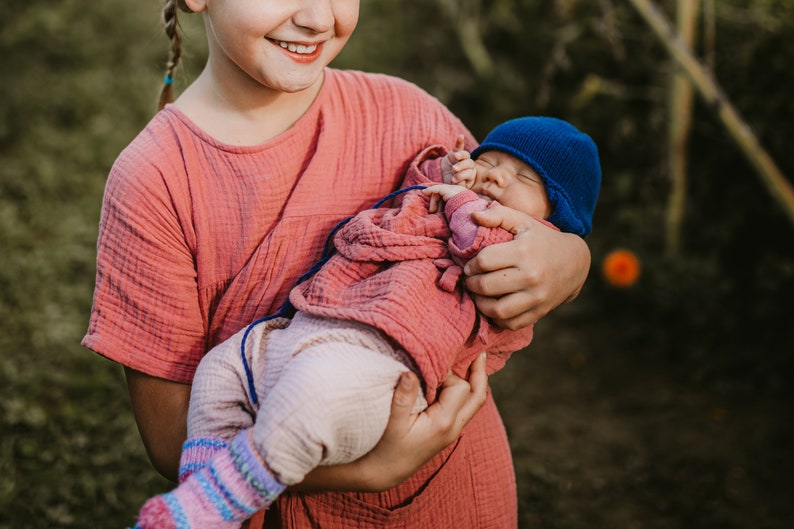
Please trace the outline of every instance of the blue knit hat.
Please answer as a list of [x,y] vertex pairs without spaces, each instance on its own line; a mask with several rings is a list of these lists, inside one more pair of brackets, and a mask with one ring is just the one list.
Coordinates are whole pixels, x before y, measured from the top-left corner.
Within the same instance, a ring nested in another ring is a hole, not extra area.
[[543,180],[552,208],[552,213],[548,220],[563,231],[577,234],[584,238],[591,232],[593,215],[601,183],[601,169],[596,145],[590,137],[565,121],[550,117],[522,117],[500,124],[489,133],[481,145],[472,152],[472,158],[477,158],[481,153],[495,150],[514,156],[532,167]]

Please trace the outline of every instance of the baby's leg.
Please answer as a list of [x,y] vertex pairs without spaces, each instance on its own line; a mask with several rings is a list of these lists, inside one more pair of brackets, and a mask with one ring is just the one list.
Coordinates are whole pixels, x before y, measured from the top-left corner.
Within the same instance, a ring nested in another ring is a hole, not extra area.
[[194,528],[239,529],[241,523],[258,511],[266,508],[284,491],[285,486],[277,481],[269,470],[263,466],[260,456],[255,452],[250,441],[251,429],[241,432],[209,460],[205,466],[192,474],[171,492],[153,497],[146,502],[140,511],[135,529],[185,529]]
[[[248,385],[247,375],[241,356],[241,341],[247,329],[243,329],[208,352],[199,364],[192,384],[190,404],[188,414],[188,439],[198,437],[231,439],[241,430],[253,425],[257,407],[252,401]],[[255,382],[261,380],[266,369],[276,372],[283,366],[276,366],[276,361],[267,360],[265,354],[267,344],[271,336],[276,336],[288,325],[289,320],[281,318],[255,325],[247,336],[245,352],[248,365]]]
[[[252,401],[247,383],[247,375],[241,357],[241,342],[245,333],[243,329],[208,352],[200,363],[194,377],[188,414],[187,439],[182,448],[179,473],[180,482],[185,480],[188,476],[204,467],[213,455],[225,448],[238,432],[253,425],[257,408]],[[252,328],[246,339],[246,359],[256,380],[263,375],[265,360],[265,347],[270,334],[280,332],[290,321],[284,318],[262,323]],[[275,372],[277,366],[271,366]]]
[[[388,420],[393,389],[409,362],[404,353],[396,352],[377,331],[359,324],[327,321],[298,314],[287,328],[273,330],[265,340],[260,332],[253,335],[249,360],[256,382],[260,404],[253,427],[240,432],[199,466],[172,492],[150,499],[140,512],[138,528],[193,527],[232,528],[258,510],[265,508],[289,485],[299,482],[316,465],[351,461],[371,450],[380,438]],[[202,373],[191,400],[192,425],[189,429],[201,440],[228,434],[240,427],[245,427],[253,412],[239,355],[217,350],[201,369]],[[421,397],[417,402],[417,409],[427,406]],[[232,340],[239,352],[240,337]],[[220,404],[213,402],[213,396],[220,397]],[[217,393],[217,385],[227,389]]]
[[[252,401],[241,356],[241,344],[245,329],[211,350],[204,358],[194,378],[188,418],[188,440],[184,443],[180,464],[180,486],[168,493],[151,498],[141,509],[136,529],[166,529],[174,527],[212,527],[216,529],[239,528],[240,523],[257,511],[267,506],[285,489],[262,464],[260,456],[254,452],[250,440],[256,407]],[[253,328],[246,341],[246,359],[256,381],[264,377],[266,359],[264,354],[270,333],[279,333],[289,321],[282,319],[261,324]],[[271,362],[267,364],[273,373],[284,367]]]
[[[252,439],[254,446],[280,482],[290,485],[300,482],[309,471],[321,464],[334,464],[352,461],[369,452],[381,437],[388,421],[393,392],[401,374],[409,369],[391,349],[391,345],[375,331],[353,323],[355,329],[335,330],[331,341],[314,342],[301,349],[286,366],[274,386],[269,390],[257,416]],[[417,404],[417,410],[427,405],[421,397]]]

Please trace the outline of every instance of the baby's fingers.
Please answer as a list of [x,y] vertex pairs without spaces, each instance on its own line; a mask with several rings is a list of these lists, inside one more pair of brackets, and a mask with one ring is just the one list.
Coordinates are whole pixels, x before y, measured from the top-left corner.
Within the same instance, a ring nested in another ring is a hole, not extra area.
[[438,212],[440,209],[440,202],[441,200],[439,194],[433,193],[430,197],[428,208],[428,212],[432,214]]
[[459,151],[464,150],[465,144],[465,135],[461,134],[457,136],[454,149],[455,151]]

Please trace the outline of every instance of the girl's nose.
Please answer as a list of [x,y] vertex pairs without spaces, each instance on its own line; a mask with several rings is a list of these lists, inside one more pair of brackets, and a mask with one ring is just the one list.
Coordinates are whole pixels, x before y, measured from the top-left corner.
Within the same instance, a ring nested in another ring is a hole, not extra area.
[[314,33],[325,33],[333,29],[335,23],[335,19],[333,9],[333,0],[304,0],[296,3],[300,5],[293,16],[293,21],[296,25],[310,30]]

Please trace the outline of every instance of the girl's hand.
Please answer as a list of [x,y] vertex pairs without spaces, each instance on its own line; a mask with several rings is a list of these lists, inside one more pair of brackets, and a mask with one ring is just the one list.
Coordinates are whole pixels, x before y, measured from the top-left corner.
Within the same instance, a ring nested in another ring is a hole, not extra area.
[[583,286],[590,268],[590,251],[583,239],[575,235],[557,231],[521,212],[502,206],[497,206],[472,214],[476,223],[488,227],[500,227],[514,233],[514,240],[486,247],[465,265],[466,287],[473,295],[478,309],[502,328],[519,329],[537,321],[559,305],[576,297]]
[[469,152],[464,148],[465,142],[465,136],[462,134],[456,138],[456,142],[454,147],[441,162],[442,179],[445,184],[453,184],[471,188],[476,178],[476,165]]
[[451,374],[442,385],[437,401],[420,414],[413,414],[412,409],[419,390],[419,382],[415,375],[409,372],[402,375],[393,397],[390,420],[381,439],[374,449],[359,460],[343,465],[317,467],[294,489],[307,491],[314,490],[331,490],[377,492],[396,486],[412,475],[434,456],[458,438],[463,428],[486,402],[488,383],[485,367],[484,352],[472,364],[468,381]]

